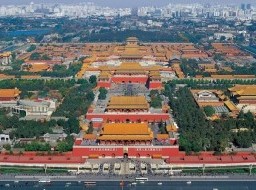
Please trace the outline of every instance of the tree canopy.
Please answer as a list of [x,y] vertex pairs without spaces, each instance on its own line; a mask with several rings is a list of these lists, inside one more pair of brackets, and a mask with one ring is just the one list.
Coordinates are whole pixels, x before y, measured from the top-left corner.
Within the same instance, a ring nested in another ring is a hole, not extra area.
[[[241,113],[238,118],[231,118],[227,117],[224,119],[214,120],[216,121],[207,120],[203,112],[197,105],[192,95],[187,87],[176,89],[174,85],[170,82],[165,85],[165,89],[164,94],[168,96],[170,101],[170,106],[173,111],[173,115],[179,127],[179,134],[180,132],[179,141],[180,149],[185,151],[189,153],[192,151],[196,152],[206,150],[220,152],[224,151],[226,147],[228,147],[230,142],[239,147],[246,147],[251,146],[251,142],[256,142],[256,122],[254,116],[250,113]],[[248,130],[245,132],[234,132],[233,129],[239,129],[241,128],[245,128]]]
[[213,107],[211,106],[206,106],[203,108],[206,115],[206,116],[210,117],[215,114],[215,111]]
[[98,97],[100,100],[105,100],[106,98],[106,96],[108,92],[106,89],[101,87],[99,90],[99,94],[100,93]]

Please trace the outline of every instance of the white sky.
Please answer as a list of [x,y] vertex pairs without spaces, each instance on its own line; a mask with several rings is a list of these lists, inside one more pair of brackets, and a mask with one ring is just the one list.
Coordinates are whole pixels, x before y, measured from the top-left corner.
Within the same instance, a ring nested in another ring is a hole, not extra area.
[[[212,1],[206,0],[33,0],[34,3],[70,3],[89,2],[93,2],[98,5],[113,7],[128,7],[149,6],[161,6],[165,5],[169,3],[196,3],[194,2],[203,3],[207,3],[211,2],[215,4],[219,3],[220,4],[236,4],[247,3],[256,4],[256,0],[216,0]],[[13,4],[27,4],[31,2],[31,0],[0,0],[0,5]]]

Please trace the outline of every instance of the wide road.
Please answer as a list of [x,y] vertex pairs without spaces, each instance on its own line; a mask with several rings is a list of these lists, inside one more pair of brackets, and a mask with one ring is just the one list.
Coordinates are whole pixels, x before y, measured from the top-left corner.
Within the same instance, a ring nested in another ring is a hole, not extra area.
[[[82,175],[76,176],[70,175],[66,176],[62,176],[34,175],[36,176],[30,175],[29,176],[23,175],[3,175],[0,177],[0,181],[37,181],[40,179],[49,179],[52,181],[123,181],[130,181],[135,180],[135,177],[132,177],[126,178],[123,176],[110,176],[88,175]],[[156,176],[148,177],[149,181],[256,181],[256,176],[240,175],[232,175],[230,176],[174,176],[170,177]]]

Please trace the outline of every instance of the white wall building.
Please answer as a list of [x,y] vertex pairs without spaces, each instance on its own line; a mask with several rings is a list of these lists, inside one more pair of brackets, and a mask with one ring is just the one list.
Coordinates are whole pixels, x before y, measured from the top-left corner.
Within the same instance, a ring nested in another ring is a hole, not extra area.
[[54,101],[50,100],[40,100],[36,101],[28,100],[19,100],[16,106],[12,107],[13,113],[20,113],[21,111],[25,111],[27,117],[28,116],[51,116],[53,112],[54,112],[56,108],[56,104]]
[[225,37],[226,40],[234,39],[232,38],[234,37],[232,33],[214,33],[214,38],[218,40],[222,39],[221,38],[221,37]]

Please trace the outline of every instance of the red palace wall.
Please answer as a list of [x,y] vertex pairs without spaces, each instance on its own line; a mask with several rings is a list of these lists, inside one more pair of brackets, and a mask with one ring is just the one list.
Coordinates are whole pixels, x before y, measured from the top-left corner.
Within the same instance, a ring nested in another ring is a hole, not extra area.
[[239,103],[244,104],[256,104],[256,100],[240,100]]
[[155,155],[159,155],[163,157],[177,156],[179,155],[179,151],[178,146],[135,146],[131,147],[113,146],[74,146],[73,149],[73,155],[76,156],[81,156],[88,157],[93,155],[95,156],[96,155],[100,157],[123,157],[125,153],[127,153],[129,158],[130,157],[151,157]]
[[146,76],[113,76],[112,78],[112,82],[115,83],[138,83],[145,84],[147,82],[148,78],[148,76],[144,75]]
[[163,157],[175,156],[179,155],[179,150],[177,146],[164,147],[160,146],[148,146],[146,147],[136,147],[128,148],[128,156],[145,157],[151,157],[155,155],[161,155]]
[[152,82],[152,80],[149,84],[149,89],[157,89],[162,88],[162,84],[161,81],[157,82]]
[[97,84],[98,87],[110,88],[111,84],[111,82],[109,81],[98,81]]
[[93,126],[94,128],[98,128],[102,127],[102,122],[98,122],[92,121]]
[[0,97],[0,101],[11,101],[16,99],[9,97]]
[[166,120],[170,119],[169,118],[169,114],[165,113],[153,114],[135,114],[137,113],[131,114],[103,114],[91,113],[87,113],[86,119],[91,120],[94,118],[101,118],[105,121],[114,122],[127,122],[128,119],[131,122],[139,122],[137,121],[146,122],[158,122]]
[[82,156],[89,157],[91,155],[98,155],[100,157],[123,157],[123,148],[121,147],[111,147],[103,146],[105,147],[93,146],[74,146],[73,149],[73,155],[76,156]]

